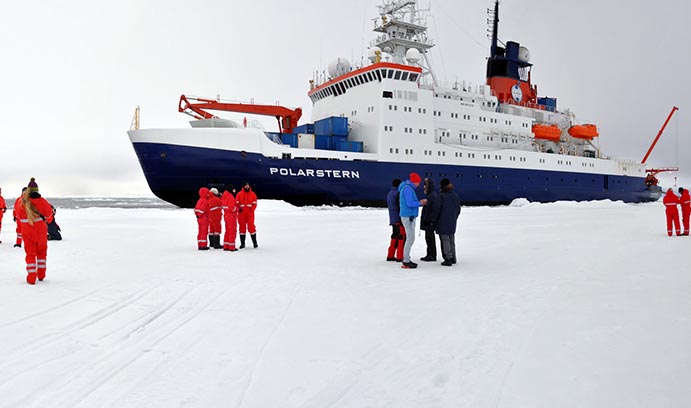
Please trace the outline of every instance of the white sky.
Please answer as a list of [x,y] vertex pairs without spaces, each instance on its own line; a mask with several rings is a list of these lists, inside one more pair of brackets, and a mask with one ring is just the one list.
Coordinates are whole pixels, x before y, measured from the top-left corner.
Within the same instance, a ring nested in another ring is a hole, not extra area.
[[[345,2],[301,1],[149,1],[91,2],[75,0],[57,3],[7,2],[0,17],[0,55],[4,59],[0,67],[0,118],[4,126],[0,162],[0,185],[5,196],[12,196],[34,176],[45,195],[101,195],[150,194],[126,133],[137,105],[142,107],[142,127],[187,127],[188,117],[176,111],[179,94],[271,103],[304,108],[303,122],[310,119],[310,103],[306,95],[312,72],[339,56],[358,61],[371,37],[372,18],[377,17],[376,0],[357,0]],[[653,5],[645,0],[559,2],[504,0],[500,13],[500,39],[517,41],[531,49],[534,81],[541,95],[557,97],[559,108],[570,108],[581,122],[599,124],[603,153],[640,161],[673,105],[681,107],[649,161],[653,166],[680,165],[682,182],[691,166],[687,153],[691,143],[684,131],[691,126],[691,87],[684,78],[691,69],[686,26],[691,5],[683,0],[667,0]],[[487,12],[493,1],[434,0],[429,33],[436,43],[432,58],[439,78],[483,83],[489,43],[485,36]]]

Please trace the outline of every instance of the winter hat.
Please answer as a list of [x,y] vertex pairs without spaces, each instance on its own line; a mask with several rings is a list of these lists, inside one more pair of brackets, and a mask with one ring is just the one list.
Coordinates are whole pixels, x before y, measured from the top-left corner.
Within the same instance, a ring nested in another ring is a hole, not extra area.
[[409,174],[409,180],[413,183],[419,183],[421,182],[421,178],[417,173],[413,172]]
[[225,191],[227,191],[232,193],[235,188],[232,184],[228,184],[227,186],[226,184]]
[[217,195],[218,195],[218,190],[216,188],[212,188],[209,190],[212,194]]
[[31,177],[30,181],[27,186],[30,193],[33,192],[38,192],[39,189],[37,183],[35,182],[35,178]]
[[445,178],[440,181],[440,187],[443,188],[451,184],[449,179],[447,178]]
[[400,179],[396,178],[394,179],[393,179],[392,183],[392,187],[398,187],[401,183],[402,181]]
[[678,191],[681,195],[682,193],[683,195],[684,189],[683,187],[679,187]]

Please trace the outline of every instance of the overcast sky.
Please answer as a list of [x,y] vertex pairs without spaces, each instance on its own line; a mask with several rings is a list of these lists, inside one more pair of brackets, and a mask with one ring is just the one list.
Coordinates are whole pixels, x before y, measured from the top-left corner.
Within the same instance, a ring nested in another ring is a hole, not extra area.
[[[339,56],[359,61],[373,36],[371,20],[377,16],[378,0],[325,1],[321,0],[290,1],[167,0],[102,2],[69,0],[62,2],[5,2],[0,17],[0,91],[0,117],[4,126],[0,151],[0,186],[5,197],[14,197],[33,175],[45,195],[148,195],[149,191],[127,134],[136,105],[141,106],[141,127],[187,127],[188,117],[176,111],[180,94],[215,97],[303,107],[303,122],[310,119],[311,105],[306,95],[313,72]],[[541,96],[557,97],[559,109],[571,108],[581,123],[596,123],[600,129],[600,146],[605,154],[640,161],[674,104],[680,108],[648,162],[653,166],[681,166],[679,185],[690,179],[691,86],[687,78],[691,65],[689,21],[691,3],[680,0],[648,1],[644,0],[582,1],[506,0],[501,3],[500,40],[514,40],[529,48],[534,66],[532,76]],[[486,9],[494,4],[491,0],[433,0],[431,6],[430,35],[437,45],[432,51],[432,64],[440,79],[483,83],[489,43],[486,37]]]

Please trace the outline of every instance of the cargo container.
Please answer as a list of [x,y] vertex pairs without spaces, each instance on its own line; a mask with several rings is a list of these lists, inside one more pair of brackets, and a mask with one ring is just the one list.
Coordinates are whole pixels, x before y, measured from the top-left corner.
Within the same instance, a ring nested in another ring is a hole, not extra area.
[[314,149],[315,147],[315,135],[313,134],[297,134],[297,147],[300,148],[305,148]]
[[315,147],[316,149],[325,150],[331,150],[332,148],[332,136],[320,134],[316,134],[315,137]]
[[335,150],[353,152],[363,152],[363,142],[349,141],[342,141],[337,144]]
[[282,143],[286,145],[290,145],[292,147],[296,148],[298,144],[298,139],[296,134],[292,133],[282,133],[281,135],[281,139]]
[[293,129],[294,133],[310,134],[314,134],[315,133],[314,128],[314,124],[307,123],[296,127]]
[[314,130],[315,134],[324,135],[348,136],[348,117],[329,117],[316,121],[314,124]]

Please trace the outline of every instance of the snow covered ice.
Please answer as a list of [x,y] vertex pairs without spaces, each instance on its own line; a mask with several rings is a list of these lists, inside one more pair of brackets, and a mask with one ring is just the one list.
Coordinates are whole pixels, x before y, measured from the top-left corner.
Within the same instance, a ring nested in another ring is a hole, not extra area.
[[[49,242],[47,279],[32,286],[25,283],[24,251],[12,247],[15,235],[11,217],[4,218],[0,249],[0,407],[624,407],[682,407],[691,402],[691,273],[688,268],[691,237],[667,237],[662,203],[632,205],[615,202],[533,204],[523,201],[507,207],[463,207],[457,237],[459,263],[452,267],[420,262],[417,270],[403,270],[398,263],[385,261],[390,232],[386,209],[293,207],[283,202],[260,201],[257,211],[258,249],[196,251],[196,224],[192,210],[94,208],[58,209],[57,219],[63,230],[63,242]],[[411,255],[416,262],[424,253],[424,238],[418,235]]]

